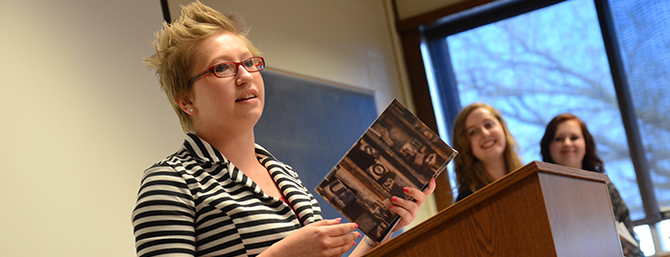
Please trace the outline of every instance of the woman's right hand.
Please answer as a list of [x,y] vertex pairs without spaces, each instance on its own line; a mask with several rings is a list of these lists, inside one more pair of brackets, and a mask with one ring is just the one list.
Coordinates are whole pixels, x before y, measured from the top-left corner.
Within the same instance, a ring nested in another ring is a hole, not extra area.
[[324,220],[310,224],[294,232],[268,249],[259,256],[294,256],[298,257],[317,256],[322,257],[339,256],[352,248],[356,244],[354,240],[360,237],[361,233],[353,231],[359,226],[353,223],[340,224],[341,218],[330,220]]

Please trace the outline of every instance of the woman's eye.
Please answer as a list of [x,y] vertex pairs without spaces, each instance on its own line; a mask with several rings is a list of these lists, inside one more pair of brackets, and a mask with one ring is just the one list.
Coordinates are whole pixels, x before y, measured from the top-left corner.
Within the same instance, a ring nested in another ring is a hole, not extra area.
[[570,141],[575,141],[579,139],[579,137],[577,136],[573,136],[569,138],[572,140]]
[[488,129],[494,127],[494,123],[492,122],[488,122],[484,124],[484,127]]
[[477,130],[476,129],[472,129],[474,130],[471,130],[467,132],[468,136],[470,136],[470,137],[476,134]]
[[229,63],[222,63],[215,66],[214,71],[217,73],[224,73],[230,70],[231,70],[231,64]]
[[554,141],[557,142],[562,142],[563,140],[563,138],[561,137],[558,137],[554,138]]
[[243,66],[247,67],[248,68],[252,67],[254,66],[254,62],[251,60],[247,60],[243,62]]

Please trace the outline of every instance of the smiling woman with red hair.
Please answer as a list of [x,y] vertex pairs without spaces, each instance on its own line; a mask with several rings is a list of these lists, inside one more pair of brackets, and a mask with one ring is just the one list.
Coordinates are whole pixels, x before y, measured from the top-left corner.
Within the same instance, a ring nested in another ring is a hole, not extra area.
[[[541,140],[541,152],[544,162],[559,164],[565,166],[601,173],[605,173],[604,164],[598,155],[595,141],[584,122],[578,117],[569,113],[564,113],[558,115],[551,120],[547,126],[545,133]],[[625,203],[613,183],[607,184],[615,218],[617,222],[621,222],[626,226],[629,233],[635,237],[635,233],[633,229],[633,224],[630,218],[629,211]],[[626,256],[644,256],[638,247],[626,253]]]

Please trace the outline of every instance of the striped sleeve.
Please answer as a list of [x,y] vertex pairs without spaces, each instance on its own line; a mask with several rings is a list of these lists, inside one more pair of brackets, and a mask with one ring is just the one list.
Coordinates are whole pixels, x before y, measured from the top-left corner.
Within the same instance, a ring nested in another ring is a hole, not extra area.
[[136,206],[132,214],[132,219],[136,244],[137,255],[141,257],[158,256],[195,256],[195,205],[191,194],[183,177],[173,168],[167,165],[157,164],[145,171],[138,195]]

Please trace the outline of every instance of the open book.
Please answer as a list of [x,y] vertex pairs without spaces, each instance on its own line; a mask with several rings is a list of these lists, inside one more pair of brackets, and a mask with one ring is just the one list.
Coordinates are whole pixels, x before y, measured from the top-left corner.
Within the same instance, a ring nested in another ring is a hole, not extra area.
[[411,198],[403,193],[403,187],[411,187],[424,190],[432,178],[436,177],[445,169],[447,164],[456,156],[457,152],[446,144],[430,129],[396,100],[389,105],[317,187],[315,190],[349,220],[359,225],[359,229],[371,239],[380,242],[390,233],[400,217],[389,209],[392,196],[408,199]]
[[638,247],[639,249],[639,244],[638,242],[633,235],[631,235],[629,231],[623,222],[617,222],[617,229],[621,242],[622,249],[624,253],[624,256],[628,256],[630,252],[635,252]]

